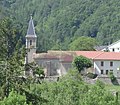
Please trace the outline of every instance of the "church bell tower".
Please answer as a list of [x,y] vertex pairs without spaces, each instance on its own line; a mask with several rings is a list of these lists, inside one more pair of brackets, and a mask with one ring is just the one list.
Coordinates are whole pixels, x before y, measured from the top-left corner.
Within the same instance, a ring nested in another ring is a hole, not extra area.
[[28,27],[26,38],[26,57],[25,64],[26,64],[30,63],[34,61],[33,57],[33,53],[36,53],[36,43],[37,37],[35,33],[35,30],[33,21],[32,16],[31,16]]

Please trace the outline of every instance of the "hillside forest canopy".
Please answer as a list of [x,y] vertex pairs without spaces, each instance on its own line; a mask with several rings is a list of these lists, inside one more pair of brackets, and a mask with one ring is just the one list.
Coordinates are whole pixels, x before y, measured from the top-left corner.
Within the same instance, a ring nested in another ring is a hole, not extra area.
[[0,17],[1,19],[7,16],[11,18],[21,26],[21,32],[20,36],[24,39],[24,37],[25,37],[29,19],[32,13],[35,25],[36,33],[38,37],[37,46],[38,47],[37,51],[43,52],[51,49],[60,50],[69,50],[69,47],[71,43],[79,37],[84,36],[94,38],[98,44],[99,45],[107,45],[112,43],[120,39],[120,12],[119,14],[120,9],[119,7],[120,1],[118,0],[75,0],[73,3],[73,0],[1,0],[0,3],[0,9],[1,13]]

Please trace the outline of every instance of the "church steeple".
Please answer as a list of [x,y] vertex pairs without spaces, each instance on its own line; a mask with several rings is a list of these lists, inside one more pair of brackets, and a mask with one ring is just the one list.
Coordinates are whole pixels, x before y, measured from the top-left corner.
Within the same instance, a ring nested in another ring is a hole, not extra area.
[[32,36],[36,37],[34,25],[32,17],[32,15],[31,15],[29,23],[27,32],[27,36],[26,37],[31,35]]
[[35,29],[33,21],[32,16],[31,16],[28,26],[28,28],[26,38],[26,63],[30,63],[34,61],[33,57],[33,53],[36,53],[36,43],[37,37],[35,33]]
[[26,39],[26,48],[36,48],[36,41],[37,37],[35,33],[35,29],[32,17],[31,15],[30,19],[27,32]]
[[31,18],[29,22],[28,30],[27,31],[27,35],[36,35],[35,32],[35,30],[33,20],[31,15]]

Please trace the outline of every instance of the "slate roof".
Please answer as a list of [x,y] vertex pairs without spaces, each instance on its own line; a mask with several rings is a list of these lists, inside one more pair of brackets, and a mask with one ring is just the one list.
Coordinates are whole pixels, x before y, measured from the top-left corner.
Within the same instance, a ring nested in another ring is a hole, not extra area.
[[100,51],[107,48],[107,46],[96,46],[93,48],[97,51]]
[[36,37],[34,25],[32,17],[32,15],[29,22],[27,33],[27,36],[35,36]]

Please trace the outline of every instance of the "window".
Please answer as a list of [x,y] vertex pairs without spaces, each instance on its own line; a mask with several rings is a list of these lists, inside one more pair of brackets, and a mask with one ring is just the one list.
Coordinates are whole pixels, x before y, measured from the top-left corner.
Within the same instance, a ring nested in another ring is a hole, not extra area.
[[110,70],[110,72],[113,72],[113,70]]
[[101,62],[101,66],[104,66],[104,62],[102,60]]
[[115,50],[113,47],[112,51],[114,52]]
[[32,40],[30,40],[30,45],[32,45]]
[[113,66],[113,62],[110,62],[110,66]]
[[101,74],[103,74],[103,70],[101,70]]
[[108,70],[106,70],[106,75],[108,75]]

